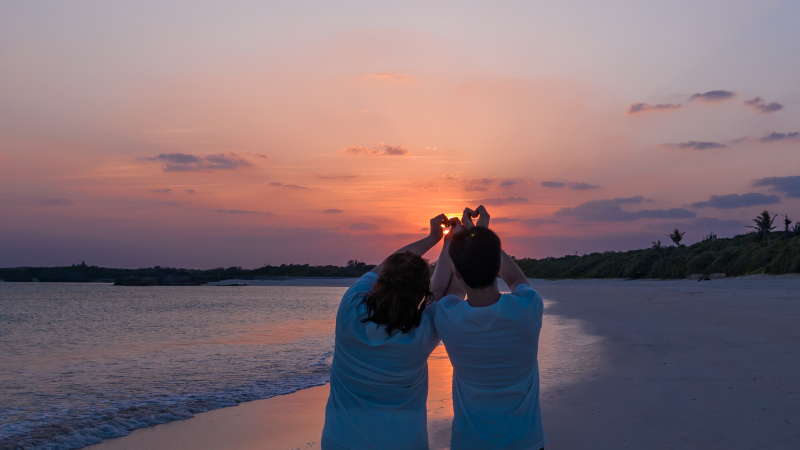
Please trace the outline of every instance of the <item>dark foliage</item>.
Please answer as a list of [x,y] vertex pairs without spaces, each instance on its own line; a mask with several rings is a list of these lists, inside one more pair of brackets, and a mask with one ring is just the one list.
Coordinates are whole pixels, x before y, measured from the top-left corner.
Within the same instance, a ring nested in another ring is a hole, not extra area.
[[32,281],[36,279],[43,282],[89,282],[106,281],[111,282],[115,280],[146,277],[158,278],[160,280],[179,280],[191,277],[191,284],[229,279],[254,279],[254,277],[359,277],[376,266],[358,262],[352,266],[344,267],[330,265],[324,266],[297,265],[295,264],[275,266],[267,265],[251,271],[238,266],[205,270],[160,267],[133,269],[119,269],[90,266],[84,264],[61,267],[36,267],[0,268],[0,280],[11,281]]
[[517,263],[528,277],[551,279],[582,278],[652,278],[667,279],[684,278],[691,274],[726,273],[729,277],[759,273],[783,274],[800,272],[800,233],[773,232],[769,242],[756,232],[727,239],[710,239],[685,247],[665,247],[654,244],[653,248],[623,252],[594,253],[582,256],[569,255],[561,258],[527,259],[518,259]]

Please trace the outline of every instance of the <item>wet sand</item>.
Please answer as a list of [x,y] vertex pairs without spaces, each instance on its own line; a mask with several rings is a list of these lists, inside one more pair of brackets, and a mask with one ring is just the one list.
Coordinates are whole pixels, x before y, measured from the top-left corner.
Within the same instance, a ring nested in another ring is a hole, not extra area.
[[[540,346],[541,400],[548,449],[800,449],[800,277],[751,277],[706,281],[625,281],[619,280],[553,281],[531,280],[546,300],[545,319]],[[92,446],[92,450],[150,449],[314,449],[318,447],[328,387],[320,386],[273,398],[200,414],[194,418],[135,431],[131,435]],[[448,449],[452,406],[450,395],[451,368],[441,345],[430,358],[429,431],[432,449]]]

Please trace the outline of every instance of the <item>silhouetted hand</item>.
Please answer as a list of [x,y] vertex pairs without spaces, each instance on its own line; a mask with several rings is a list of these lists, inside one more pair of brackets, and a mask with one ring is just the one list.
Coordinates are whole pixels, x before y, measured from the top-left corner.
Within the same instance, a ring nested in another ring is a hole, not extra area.
[[430,236],[438,241],[443,237],[444,231],[442,226],[448,224],[448,219],[445,214],[440,214],[430,220]]
[[469,230],[474,227],[474,224],[471,217],[477,217],[477,213],[471,209],[467,207],[465,208],[462,216],[461,223],[465,229]]
[[489,226],[490,215],[489,214],[483,205],[480,205],[475,212],[478,216],[478,220],[476,226],[480,226],[488,228]]
[[461,222],[458,218],[451,218],[447,220],[450,230],[447,236],[448,238],[452,238],[455,235],[465,230]]

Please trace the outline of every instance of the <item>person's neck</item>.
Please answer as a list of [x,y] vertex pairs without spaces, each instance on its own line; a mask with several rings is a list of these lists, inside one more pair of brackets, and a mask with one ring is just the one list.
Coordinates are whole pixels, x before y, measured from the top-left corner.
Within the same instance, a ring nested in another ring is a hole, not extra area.
[[491,285],[485,288],[473,289],[465,285],[465,290],[467,294],[466,302],[467,301],[471,307],[485,307],[490,306],[498,302],[501,295],[496,281]]

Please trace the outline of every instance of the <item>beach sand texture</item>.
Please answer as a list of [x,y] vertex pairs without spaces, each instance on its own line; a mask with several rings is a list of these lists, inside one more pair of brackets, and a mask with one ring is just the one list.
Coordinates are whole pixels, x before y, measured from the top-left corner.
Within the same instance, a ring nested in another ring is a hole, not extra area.
[[[617,280],[553,281],[531,280],[547,301],[540,348],[541,402],[549,449],[800,449],[800,277],[752,277],[705,281],[627,281]],[[321,386],[265,400],[198,414],[195,418],[138,430],[127,436],[92,446],[93,450],[149,449],[318,449],[329,387]],[[429,429],[432,450],[448,448],[452,408],[450,393],[451,368],[441,345],[430,358]]]

